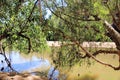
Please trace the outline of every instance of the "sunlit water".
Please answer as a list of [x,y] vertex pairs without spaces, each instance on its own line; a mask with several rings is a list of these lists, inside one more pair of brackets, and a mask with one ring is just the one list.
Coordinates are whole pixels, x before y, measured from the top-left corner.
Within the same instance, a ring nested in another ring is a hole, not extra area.
[[[33,56],[29,58],[29,57],[26,58],[21,55],[20,53],[13,51],[11,52],[9,52],[11,53],[6,55],[7,57],[10,61],[12,66],[16,71],[21,72],[27,71],[28,72],[33,72],[31,71],[37,68],[43,68],[44,67],[45,68],[51,67],[50,69],[48,72],[48,78],[50,78],[50,74],[51,76],[53,69],[54,71],[54,67],[52,67],[50,66],[52,66],[49,61],[50,60],[48,60],[41,58],[38,57],[34,55],[31,55]],[[7,72],[9,71],[9,68],[8,68],[4,58],[1,54],[0,56],[0,68],[1,70],[3,66],[4,68],[5,69],[2,71]],[[55,76],[51,79],[56,80],[57,80],[58,74],[59,76],[59,71],[57,70],[55,70],[53,76]]]
[[[36,56],[32,56],[31,58],[27,58],[27,59],[23,57],[21,56],[23,55],[21,55],[17,52],[12,51],[10,55],[6,55],[9,59],[11,63],[13,68],[17,71],[19,72],[26,71],[31,71],[33,69],[43,67],[49,67],[50,65],[49,61],[44,59],[39,58]],[[0,56],[0,60],[2,61],[3,59],[3,63],[1,62],[0,67],[5,67],[5,70],[3,71],[8,71],[7,65],[5,61],[3,56],[1,54]]]

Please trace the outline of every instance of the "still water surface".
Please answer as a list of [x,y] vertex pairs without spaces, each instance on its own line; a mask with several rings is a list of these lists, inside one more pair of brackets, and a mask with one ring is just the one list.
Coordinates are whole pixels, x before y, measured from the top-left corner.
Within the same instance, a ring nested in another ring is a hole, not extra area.
[[[50,67],[51,66],[49,61],[45,59],[41,58],[38,57],[34,55],[31,57],[27,57],[27,58],[22,56],[20,53],[13,51],[12,50],[11,54],[7,54],[6,56],[8,57],[11,62],[12,66],[15,70],[19,72],[26,71],[30,71],[36,68],[45,67]],[[8,71],[6,61],[5,63],[4,58],[1,54],[0,56],[0,61],[4,60],[3,61],[3,64],[1,61],[0,65],[0,69],[2,67],[6,67],[4,71]]]
[[[39,55],[32,55],[31,57],[27,55],[25,56],[17,52],[13,51],[12,51],[10,55],[7,55],[7,56],[10,60],[14,69],[19,72],[27,71],[29,72],[33,72],[31,71],[37,68],[50,67],[51,67],[49,71],[48,72],[48,78],[49,78],[51,74],[54,69],[55,68],[50,66],[52,66],[49,61],[49,60],[39,57],[37,56]],[[120,80],[120,71],[116,71],[108,67],[102,65],[98,63],[94,63],[94,65],[90,66],[92,67],[86,68],[85,65],[82,65],[81,67],[77,65],[78,66],[73,67],[73,70],[68,70],[70,71],[68,77],[68,79],[66,80],[75,80],[75,77],[76,79],[79,72],[80,76],[80,77],[87,74],[95,75],[96,76],[97,74],[98,79],[95,80]],[[112,65],[117,65],[118,63],[118,59],[117,55],[115,58],[111,58],[114,56],[110,55],[112,56],[108,55],[108,56],[103,55],[101,55],[96,58],[99,58],[101,60],[105,61],[106,62],[114,64]],[[7,66],[5,62],[3,63],[1,63],[1,60],[5,61],[4,60],[4,58],[1,54],[0,56],[0,70],[1,68],[1,67],[6,66]],[[54,77],[51,79],[56,80],[57,80],[59,74],[60,74],[58,70],[57,69],[53,75]],[[6,67],[5,71],[8,71]]]
[[[41,58],[40,59],[37,55],[33,55],[30,57],[31,56],[23,57],[23,55],[17,52],[13,51],[11,51],[10,54],[6,54],[7,57],[10,61],[12,65],[12,66],[16,71],[21,72],[27,71],[28,72],[32,72],[34,69],[39,68],[44,68],[42,67],[47,68],[51,67],[50,68],[50,70],[48,72],[48,76],[47,74],[48,78],[50,78],[51,76],[52,80],[58,80],[59,71],[57,70],[54,71],[54,73],[52,73],[54,69],[54,67],[50,64],[49,60]],[[9,68],[8,68],[3,56],[1,54],[0,56],[0,63],[1,61],[0,66],[0,70],[3,66],[4,68],[4,70],[2,71],[7,72],[9,71]],[[52,78],[51,75],[51,74],[53,74]]]

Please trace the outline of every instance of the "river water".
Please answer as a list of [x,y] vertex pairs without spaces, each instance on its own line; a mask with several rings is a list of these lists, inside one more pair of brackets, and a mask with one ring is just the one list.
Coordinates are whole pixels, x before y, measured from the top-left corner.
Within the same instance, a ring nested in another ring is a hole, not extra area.
[[[51,77],[51,73],[53,75],[52,78],[52,80],[58,80],[59,72],[58,70],[55,70],[53,74],[54,67],[50,64],[49,60],[42,58],[41,58],[36,55],[32,55],[31,57],[26,55],[27,57],[24,56],[18,52],[12,51],[11,50],[10,54],[6,54],[7,58],[10,60],[11,64],[14,69],[15,70],[19,72],[35,72],[33,70],[37,68],[40,68],[38,69],[42,68],[46,69],[44,68],[48,69],[49,68],[47,76],[48,76],[49,79]],[[0,56],[0,68],[1,70],[4,66],[4,69],[1,71],[5,72],[9,72],[10,69],[8,68],[4,58],[1,54]]]
[[[46,67],[46,68],[51,66],[49,61],[45,59],[39,58],[38,57],[34,55],[31,57],[27,57],[27,58],[22,56],[20,53],[13,51],[8,55],[9,54],[6,55],[9,59],[12,65],[12,66],[16,71],[21,72],[26,71],[30,72],[32,70],[36,68],[45,67]],[[8,72],[8,68],[3,56],[1,55],[0,54],[0,59],[1,63],[0,64],[0,68],[5,67],[4,70],[6,72]]]

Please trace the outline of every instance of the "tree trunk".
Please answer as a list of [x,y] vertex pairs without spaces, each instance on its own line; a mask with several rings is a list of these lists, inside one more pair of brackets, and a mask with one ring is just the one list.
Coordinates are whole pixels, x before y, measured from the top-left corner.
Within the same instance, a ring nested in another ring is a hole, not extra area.
[[120,50],[120,33],[114,29],[111,25],[112,24],[109,24],[106,20],[105,23],[106,26],[105,26],[108,32],[108,35],[106,36],[110,37],[113,42],[115,42],[116,45],[118,50]]

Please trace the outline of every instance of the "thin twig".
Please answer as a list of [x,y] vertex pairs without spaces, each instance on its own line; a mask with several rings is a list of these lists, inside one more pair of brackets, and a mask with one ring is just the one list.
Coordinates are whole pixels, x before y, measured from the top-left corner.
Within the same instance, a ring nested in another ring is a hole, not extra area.
[[31,10],[29,15],[21,26],[21,31],[23,31],[26,27],[26,26],[30,19],[34,10],[36,5],[39,0],[37,0],[34,4],[33,8],[31,9],[33,10]]

